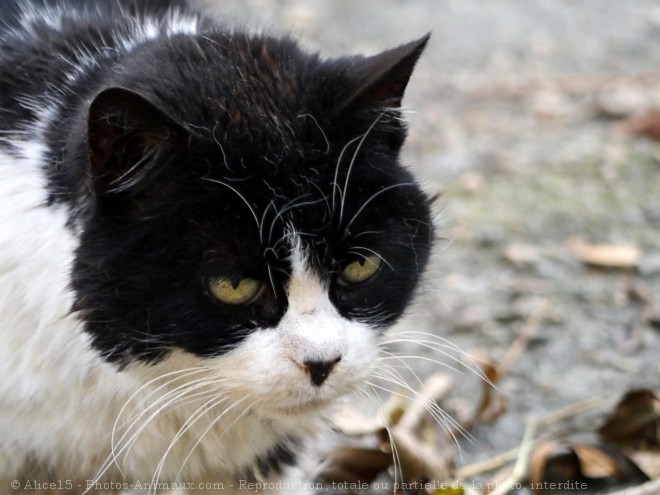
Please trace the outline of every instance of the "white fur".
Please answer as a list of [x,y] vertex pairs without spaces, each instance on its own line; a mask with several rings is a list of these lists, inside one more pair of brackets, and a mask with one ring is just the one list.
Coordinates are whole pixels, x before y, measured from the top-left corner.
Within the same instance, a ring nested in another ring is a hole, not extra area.
[[[277,328],[256,330],[238,348],[221,357],[203,360],[178,350],[158,366],[132,365],[122,372],[104,362],[92,348],[79,320],[70,311],[73,298],[68,283],[77,240],[66,226],[66,210],[47,205],[42,170],[44,147],[36,143],[13,143],[21,149],[19,159],[0,152],[0,378],[0,487],[17,477],[29,458],[60,479],[73,479],[83,485],[105,468],[100,480],[149,482],[157,473],[161,482],[178,480],[222,482],[228,490],[234,471],[250,464],[255,455],[284,433],[313,437],[320,424],[321,410],[368,376],[377,349],[375,332],[364,325],[343,320],[328,299],[327,288],[307,269],[300,249],[292,251],[293,275],[288,289],[289,308]],[[194,390],[199,398],[176,408],[161,401],[162,412],[148,408],[180,385],[204,378]],[[301,363],[307,359],[332,359],[342,357],[322,387],[313,386]],[[210,398],[218,398],[219,404],[200,415]],[[116,462],[111,462],[111,436],[117,422],[114,438]],[[129,452],[125,446],[132,436],[136,440]],[[170,444],[180,431],[184,433],[178,442]],[[158,465],[167,451],[161,472]],[[191,370],[187,376],[177,370]]]
[[[200,29],[200,20],[199,15],[185,13],[177,9],[172,9],[164,21],[146,16],[130,19],[130,30],[113,32],[111,36],[116,40],[119,47],[127,53],[133,51],[136,47],[149,41],[163,36],[170,37],[182,34],[191,35],[198,34]],[[31,42],[38,37],[38,26],[44,22],[51,29],[58,31],[62,29],[64,19],[77,20],[84,20],[83,16],[64,3],[49,5],[34,5],[26,0],[22,5],[22,10],[18,28],[5,29],[4,35],[22,40],[27,43]],[[65,60],[72,68],[65,76],[70,85],[75,83],[79,78],[98,66],[98,59],[107,56],[106,47],[88,47],[76,49],[74,60]]]

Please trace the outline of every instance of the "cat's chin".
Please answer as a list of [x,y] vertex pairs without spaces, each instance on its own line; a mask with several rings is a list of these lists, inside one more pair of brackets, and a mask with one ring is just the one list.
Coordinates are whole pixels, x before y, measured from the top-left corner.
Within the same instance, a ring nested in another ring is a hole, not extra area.
[[310,416],[318,416],[328,409],[337,402],[337,399],[312,399],[307,401],[288,404],[281,404],[273,405],[263,412],[268,415],[271,416],[275,419],[286,418]]

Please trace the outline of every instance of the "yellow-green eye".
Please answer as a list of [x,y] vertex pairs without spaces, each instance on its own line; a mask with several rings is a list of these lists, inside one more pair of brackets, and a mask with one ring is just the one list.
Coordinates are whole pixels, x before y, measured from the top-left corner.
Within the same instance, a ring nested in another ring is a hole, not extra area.
[[378,271],[382,263],[381,257],[374,255],[369,255],[362,259],[351,263],[344,267],[339,276],[346,282],[352,284],[357,284],[371,279]]
[[228,278],[222,278],[212,279],[208,287],[215,298],[226,304],[233,305],[242,305],[247,304],[255,300],[262,290],[264,286],[262,282],[258,280],[247,278],[243,278],[237,284]]

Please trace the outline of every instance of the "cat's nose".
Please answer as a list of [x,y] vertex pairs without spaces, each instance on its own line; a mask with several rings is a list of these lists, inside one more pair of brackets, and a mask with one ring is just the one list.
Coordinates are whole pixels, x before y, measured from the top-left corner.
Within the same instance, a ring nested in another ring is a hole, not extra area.
[[320,387],[330,374],[335,365],[341,360],[341,355],[336,358],[331,360],[307,360],[303,362],[305,369],[310,375],[311,381],[313,385]]

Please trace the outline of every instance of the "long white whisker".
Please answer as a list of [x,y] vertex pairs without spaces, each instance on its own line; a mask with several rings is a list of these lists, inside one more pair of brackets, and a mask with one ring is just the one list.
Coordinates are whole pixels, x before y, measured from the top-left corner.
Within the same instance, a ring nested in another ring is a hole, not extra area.
[[[336,192],[339,191],[339,194],[343,196],[343,193],[338,183],[338,177],[341,164],[345,151],[355,142],[362,138],[361,135],[354,138],[347,142],[345,146],[343,147],[337,160],[332,186],[333,186],[332,201],[332,213],[334,217],[335,211],[335,202]],[[343,197],[342,198],[343,203]]]
[[[184,391],[183,394],[187,393],[191,387],[198,383],[202,383],[208,380],[208,377],[204,377],[191,381],[189,381],[179,385],[160,396],[152,403],[140,411],[138,415],[126,420],[120,426],[118,423],[123,413],[125,406],[122,410],[115,421],[111,438],[111,449],[114,451],[116,444],[121,443],[133,426],[146,414],[152,409],[162,402],[167,400],[173,395],[182,390]],[[182,378],[185,378],[195,373],[190,373],[185,375],[177,377],[160,386],[149,394],[147,398],[178,380]],[[120,427],[124,427],[130,423],[125,432],[119,440],[115,442],[115,437],[116,429]]]
[[389,419],[386,417],[382,402],[374,388],[366,382],[363,382],[371,389],[371,393],[367,390],[359,390],[365,395],[367,399],[374,401],[378,406],[378,416],[388,434],[388,440],[392,455],[392,465],[394,469],[394,474],[393,476],[395,485],[398,481],[398,475],[403,476],[403,472],[400,457],[395,443],[393,439],[393,435]]
[[306,193],[289,201],[285,204],[278,210],[274,209],[275,214],[270,224],[267,240],[269,245],[271,243],[273,230],[278,219],[294,204],[300,199],[301,199],[309,194]]
[[275,205],[272,199],[268,204],[266,208],[264,209],[259,225],[259,234],[260,242],[263,247],[264,244],[264,232],[265,220],[267,213],[271,207],[275,210]]
[[[372,249],[361,246],[352,246],[351,251],[357,250],[361,250],[366,251],[372,254],[377,257],[384,263],[392,270],[393,270],[393,268],[391,264],[380,254]],[[355,253],[358,254],[360,253]]]
[[219,180],[207,178],[201,178],[203,180],[221,185],[228,188],[234,192],[246,205],[251,213],[253,217],[257,227],[257,229],[260,229],[260,222],[258,217],[253,206],[249,202],[246,197],[235,188],[229,184],[225,182]]
[[[464,351],[454,344],[444,338],[424,332],[408,331],[398,333],[398,335],[412,335],[410,336],[420,335],[426,338],[433,337],[436,341],[419,339],[391,338],[383,342],[382,345],[388,345],[400,343],[410,343],[427,348],[442,355],[459,364],[474,374],[479,378],[495,388],[495,384],[487,377],[473,357],[468,353]],[[454,356],[440,349],[445,349],[454,351],[469,359],[471,365],[467,364],[455,356]],[[437,363],[447,367],[447,365],[440,362]],[[415,358],[415,356],[408,356],[411,358]]]
[[344,184],[343,193],[341,199],[338,225],[341,225],[342,221],[345,202],[348,190],[348,185],[354,164],[356,160],[358,154],[360,150],[366,139],[371,132],[375,126],[380,120],[385,113],[386,112],[381,112],[377,117],[370,125],[366,132],[362,135],[360,140],[354,152],[348,167]]
[[[127,459],[136,441],[150,423],[170,406],[176,403],[183,398],[187,399],[191,397],[191,392],[207,387],[209,384],[213,384],[214,380],[210,378],[204,378],[179,387],[176,390],[166,394],[153,404],[152,404],[135,419],[127,429],[125,434],[120,441],[131,432],[134,426],[148,411],[158,406],[154,412],[150,414],[137,430],[124,444],[115,454],[117,456],[123,453],[125,461]],[[205,390],[200,394],[206,394],[209,390]]]
[[354,222],[369,204],[379,196],[392,189],[399,187],[410,187],[416,184],[409,182],[407,183],[400,183],[389,186],[382,189],[375,193],[365,201],[359,209],[353,216],[344,229],[344,231],[348,231]]
[[[112,428],[110,441],[111,445],[111,450],[110,454],[101,467],[95,476],[94,480],[98,481],[112,465],[114,463],[121,474],[122,470],[115,455],[115,437],[117,428],[121,417],[128,406],[138,394],[139,394],[147,387],[161,380],[175,376],[175,378],[158,387],[146,396],[149,397],[167,385],[179,379],[195,374],[204,370],[204,368],[200,367],[198,368],[187,368],[182,370],[178,370],[167,373],[154,378],[139,387],[126,401],[120,410],[114,423]],[[88,493],[90,489],[86,489],[84,493]]]
[[[412,375],[420,386],[423,386],[423,382],[420,378],[404,360],[406,356],[400,356],[396,354],[381,350],[381,352],[386,356],[379,356],[377,359],[380,361],[384,361],[390,359],[395,359],[399,361]],[[391,365],[387,365],[391,369],[395,369]]]
[[111,444],[114,444],[115,432],[119,424],[119,421],[127,407],[133,400],[137,396],[147,387],[158,381],[175,376],[172,380],[169,380],[165,383],[160,385],[148,393],[143,399],[143,401],[160,391],[179,379],[186,378],[192,375],[206,371],[206,368],[200,367],[183,369],[166,373],[150,380],[141,386],[127,399],[117,416],[112,429],[111,440]]
[[[435,403],[422,395],[411,387],[403,380],[397,378],[396,374],[390,371],[389,376],[380,374],[374,376],[387,382],[391,383],[411,392],[412,397],[406,395],[371,382],[366,382],[375,387],[385,391],[410,400],[420,400],[431,416],[441,425],[454,441],[458,448],[460,453],[463,453],[455,433],[455,431],[468,440],[473,441],[473,437],[454,419]],[[388,372],[384,369],[381,369],[382,372]]]
[[[236,402],[226,409],[217,417],[216,417],[202,433],[190,450],[188,454],[183,460],[177,476],[178,477],[184,467],[194,452],[208,432],[226,415],[234,409],[238,407],[250,397],[246,396]],[[227,426],[221,436],[223,436],[242,418],[250,411],[256,402],[256,401],[249,406],[244,408],[242,412]]]
[[399,355],[391,354],[393,355],[380,356],[377,360],[382,361],[393,359],[403,362],[403,359],[415,359],[421,361],[430,362],[449,369],[463,376],[464,372],[448,364],[438,360],[426,356],[410,355]]
[[191,414],[180,428],[171,441],[168,447],[162,455],[152,479],[152,486],[157,487],[163,469],[167,458],[169,454],[181,437],[192,428],[197,421],[201,418],[210,410],[229,399],[226,397],[218,397],[216,393],[207,393],[207,397],[211,395],[211,398],[202,404],[195,412]]

